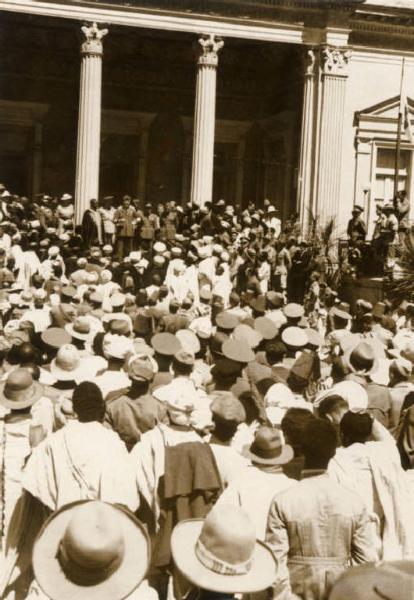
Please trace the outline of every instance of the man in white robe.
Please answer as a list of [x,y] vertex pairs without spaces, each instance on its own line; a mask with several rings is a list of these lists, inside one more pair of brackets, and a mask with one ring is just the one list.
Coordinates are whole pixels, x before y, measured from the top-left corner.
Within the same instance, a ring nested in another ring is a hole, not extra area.
[[79,420],[71,420],[60,430],[52,434],[35,448],[28,461],[22,475],[22,486],[25,491],[18,522],[8,540],[7,556],[2,569],[0,581],[0,598],[7,597],[7,590],[17,586],[16,581],[25,573],[24,584],[30,583],[31,546],[42,520],[47,512],[53,512],[65,505],[80,500],[102,500],[106,502],[120,504],[134,511],[139,507],[139,500],[126,447],[115,432],[109,430],[102,424],[105,412],[105,405],[99,388],[91,382],[84,382],[75,389],[72,399],[73,409]]

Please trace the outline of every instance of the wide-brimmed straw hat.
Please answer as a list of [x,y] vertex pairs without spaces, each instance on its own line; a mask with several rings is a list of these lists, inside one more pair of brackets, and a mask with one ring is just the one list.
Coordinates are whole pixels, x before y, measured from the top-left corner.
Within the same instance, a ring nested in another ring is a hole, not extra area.
[[183,521],[176,526],[172,533],[171,546],[174,562],[180,572],[194,585],[202,589],[225,593],[251,593],[264,590],[272,585],[277,576],[277,563],[271,551],[263,542],[256,540],[255,529],[250,519],[242,508],[223,504],[213,508],[205,519],[194,519]]
[[149,542],[146,532],[137,519],[124,508],[98,501],[79,501],[65,506],[50,517],[44,525],[35,543],[33,553],[33,567],[36,579],[44,593],[52,600],[121,600],[129,596],[145,577],[149,562]]
[[12,410],[22,410],[31,406],[42,396],[43,389],[39,383],[34,381],[30,372],[22,367],[10,372],[5,382],[0,384],[0,404]]
[[51,374],[59,381],[75,381],[86,371],[86,366],[82,364],[81,357],[77,348],[71,344],[66,344],[59,349],[55,358],[51,361],[50,368]]
[[263,336],[260,331],[257,330],[244,323],[240,323],[242,324],[237,325],[233,332],[233,338],[238,344],[242,345],[246,344],[248,348],[253,349],[257,347],[263,339]]
[[343,358],[344,363],[351,373],[363,373],[367,374],[375,372],[378,368],[378,358],[372,345],[366,341],[362,341],[355,346],[348,349]]
[[66,331],[74,338],[84,341],[91,341],[96,333],[92,327],[90,320],[86,317],[77,317],[73,323],[70,323],[65,326]]
[[294,454],[292,447],[283,443],[282,437],[278,429],[262,426],[257,431],[254,440],[246,454],[246,455],[253,463],[267,465],[283,465],[293,460]]

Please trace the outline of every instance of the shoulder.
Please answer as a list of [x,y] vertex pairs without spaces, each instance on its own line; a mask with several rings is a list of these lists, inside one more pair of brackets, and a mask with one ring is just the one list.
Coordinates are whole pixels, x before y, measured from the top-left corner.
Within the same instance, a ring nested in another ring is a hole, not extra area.
[[63,447],[64,439],[66,434],[68,430],[68,425],[65,425],[63,428],[57,431],[50,434],[35,447],[32,452],[32,456],[42,454],[46,454],[53,450],[53,448],[59,448]]
[[[122,447],[126,452],[126,448],[124,443],[119,437],[118,433],[106,427],[102,423],[97,423],[98,426],[95,431],[98,437],[104,438],[101,443],[106,443],[111,444],[113,448],[117,447]],[[106,448],[107,452],[110,453],[110,448]]]
[[[130,388],[126,387],[121,389],[109,392],[105,398],[105,402],[107,406],[107,412],[114,407],[124,403],[126,399],[130,399],[127,395],[128,389]],[[107,372],[105,369],[102,374]]]
[[156,445],[161,443],[164,448],[164,439],[163,434],[161,430],[161,426],[159,425],[141,435],[140,439],[130,452],[131,456],[137,457],[143,452],[148,452],[152,453],[154,446],[158,446]]
[[110,398],[111,392],[108,396],[105,402],[110,404],[107,407],[107,413],[113,413],[117,412],[121,410],[132,402],[130,398],[126,394],[127,389],[121,390],[113,393],[117,396]]

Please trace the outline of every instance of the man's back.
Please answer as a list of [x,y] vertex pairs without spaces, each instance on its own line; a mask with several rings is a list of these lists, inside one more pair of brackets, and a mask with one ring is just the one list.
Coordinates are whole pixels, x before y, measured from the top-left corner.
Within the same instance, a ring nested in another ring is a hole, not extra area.
[[266,540],[271,547],[280,563],[279,579],[282,589],[289,590],[289,577],[292,591],[307,600],[324,598],[336,579],[349,565],[375,561],[377,556],[371,537],[367,512],[362,501],[356,493],[332,481],[327,474],[318,471],[313,477],[310,470],[309,475],[295,486],[279,494],[274,498],[269,515]]
[[140,438],[142,434],[156,426],[162,416],[161,406],[151,395],[147,394],[136,398],[132,398],[126,393],[115,399],[107,405],[105,420],[105,424],[116,432],[124,442],[129,452]]
[[139,504],[134,479],[134,473],[129,463],[127,449],[116,433],[105,428],[102,424],[95,421],[86,423],[71,420],[63,428],[49,436],[34,449],[24,470],[22,483],[25,490],[53,511],[68,503],[83,499],[95,499],[122,504],[135,511]]
[[[292,486],[297,485],[297,481],[289,478],[284,474],[281,468],[270,471],[262,470],[252,465],[245,465],[243,470],[240,471],[238,476],[231,481],[229,486],[223,493],[218,502],[228,503],[237,506],[241,506],[249,516],[256,527],[256,538],[264,541],[267,521],[270,506],[275,495]],[[214,444],[212,448],[214,452]]]

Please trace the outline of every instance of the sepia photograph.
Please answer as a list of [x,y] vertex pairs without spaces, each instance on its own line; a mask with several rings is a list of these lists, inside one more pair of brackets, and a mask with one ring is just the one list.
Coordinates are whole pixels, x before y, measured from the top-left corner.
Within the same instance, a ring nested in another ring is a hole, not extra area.
[[414,600],[414,0],[0,0],[0,600]]

